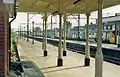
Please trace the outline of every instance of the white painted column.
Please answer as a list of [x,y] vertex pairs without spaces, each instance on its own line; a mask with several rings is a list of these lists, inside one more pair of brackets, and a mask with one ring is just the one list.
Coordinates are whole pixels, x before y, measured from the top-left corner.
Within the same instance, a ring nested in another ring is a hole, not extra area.
[[24,41],[25,39],[25,32],[26,34],[25,30],[25,26],[24,29]]
[[97,50],[95,60],[95,77],[103,77],[103,60],[102,47],[102,1],[104,0],[98,0],[98,25],[97,29],[98,27],[97,32]]
[[51,15],[51,28],[50,33],[50,37],[53,38],[52,33],[53,35],[53,29],[52,31],[53,25],[52,14]]
[[58,8],[59,20],[59,39],[58,52],[58,64],[56,65],[61,66],[63,65],[62,54],[62,18],[61,5],[61,0],[58,0]]
[[33,40],[32,38],[32,44],[34,44],[34,20],[32,23],[32,36]]
[[63,65],[62,54],[62,15],[63,14],[59,13],[59,40],[58,53],[58,66],[62,66]]
[[87,20],[86,31],[86,40],[85,53],[85,66],[89,66],[90,64],[90,52],[89,39],[89,19],[90,13],[87,13],[86,16],[87,16]]
[[20,39],[21,37],[21,22],[20,24]]
[[45,42],[44,37],[44,17],[42,17],[43,19],[43,37],[42,48],[44,51],[44,40]]
[[29,37],[28,39],[29,35],[29,13],[27,13],[27,42],[29,42]]
[[44,56],[47,56],[47,14],[45,14],[44,18],[45,16],[45,43],[44,48],[45,46],[44,51]]
[[80,39],[80,29],[79,31],[80,23],[80,14],[78,14],[78,42]]
[[66,56],[66,14],[64,14],[64,36],[63,49],[63,56]]

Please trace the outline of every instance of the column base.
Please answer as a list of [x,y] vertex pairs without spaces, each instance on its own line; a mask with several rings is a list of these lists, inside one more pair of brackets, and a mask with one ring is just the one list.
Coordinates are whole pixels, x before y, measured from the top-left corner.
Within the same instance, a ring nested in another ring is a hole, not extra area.
[[34,44],[34,42],[31,43]]
[[90,66],[90,59],[89,58],[85,58],[85,66]]
[[44,57],[48,56],[47,55],[47,51],[45,49],[44,51]]
[[63,59],[62,58],[58,58],[58,62],[57,66],[63,66]]
[[119,47],[120,47],[120,44],[116,45]]
[[63,56],[66,56],[66,50],[63,50]]

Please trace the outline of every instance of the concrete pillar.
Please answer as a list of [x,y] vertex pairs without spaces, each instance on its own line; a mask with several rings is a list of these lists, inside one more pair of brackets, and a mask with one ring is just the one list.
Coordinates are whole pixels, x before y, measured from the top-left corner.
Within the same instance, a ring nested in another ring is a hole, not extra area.
[[98,0],[98,25],[97,29],[98,27],[97,32],[97,50],[95,58],[95,77],[103,77],[103,60],[102,47],[102,4],[103,0]]
[[66,14],[64,14],[64,36],[63,49],[63,56],[66,56]]
[[32,23],[32,44],[34,44],[34,20]]
[[29,42],[29,37],[28,39],[29,35],[29,13],[27,13],[27,42]]
[[87,13],[86,16],[87,16],[87,20],[86,31],[86,40],[85,53],[85,66],[90,66],[90,52],[89,39],[89,19],[90,13]]
[[43,37],[42,48],[44,51],[44,16],[43,19]]
[[62,54],[62,15],[63,14],[59,13],[59,39],[58,52],[58,66],[62,66],[63,65]]
[[45,16],[45,32],[44,30],[45,34],[45,39],[44,52],[44,56],[47,56],[47,14],[45,14],[44,18]]

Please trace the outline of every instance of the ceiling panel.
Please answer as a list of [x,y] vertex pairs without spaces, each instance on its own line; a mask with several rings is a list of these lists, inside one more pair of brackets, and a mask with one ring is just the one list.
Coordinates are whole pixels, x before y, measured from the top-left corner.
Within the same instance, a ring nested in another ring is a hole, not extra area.
[[[43,12],[47,12],[50,13],[56,11],[58,11],[58,5],[60,2],[60,9],[61,7],[60,11],[64,13],[64,12],[69,13],[81,13],[83,14],[89,12],[96,11],[97,9],[97,1],[99,0],[82,0],[76,4],[73,4],[73,2],[77,1],[75,0],[30,0],[32,1],[28,0],[19,0],[19,4],[18,11],[21,12],[41,12],[39,13]],[[116,5],[120,4],[120,0],[103,0],[103,8],[105,8]]]

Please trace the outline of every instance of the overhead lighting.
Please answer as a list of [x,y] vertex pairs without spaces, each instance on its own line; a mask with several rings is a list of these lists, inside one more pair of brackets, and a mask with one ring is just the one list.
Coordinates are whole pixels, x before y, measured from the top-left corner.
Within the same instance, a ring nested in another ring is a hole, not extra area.
[[77,1],[73,2],[74,5],[81,1],[82,0],[75,0]]

